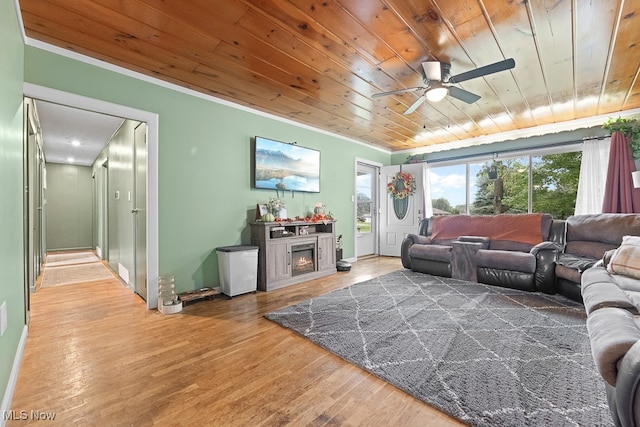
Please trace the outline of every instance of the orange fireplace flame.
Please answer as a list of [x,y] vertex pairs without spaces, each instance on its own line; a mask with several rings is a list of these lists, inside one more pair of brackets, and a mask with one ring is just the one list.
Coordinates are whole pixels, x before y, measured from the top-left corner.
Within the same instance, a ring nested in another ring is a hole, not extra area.
[[299,268],[303,268],[308,266],[314,262],[311,260],[307,260],[306,257],[300,257],[296,262],[297,267]]

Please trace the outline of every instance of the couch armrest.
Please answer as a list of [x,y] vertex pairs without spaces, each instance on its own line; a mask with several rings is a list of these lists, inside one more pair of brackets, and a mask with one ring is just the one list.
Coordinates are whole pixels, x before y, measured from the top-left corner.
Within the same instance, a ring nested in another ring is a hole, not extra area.
[[544,241],[534,246],[530,251],[533,255],[536,255],[538,251],[549,250],[555,250],[557,254],[558,252],[559,254],[562,250],[562,246],[554,242],[548,241]]
[[410,269],[411,267],[411,258],[409,254],[409,249],[415,244],[430,244],[431,240],[430,238],[425,236],[413,234],[408,234],[404,239],[401,246],[401,259],[403,267]]
[[490,244],[491,240],[489,237],[473,236],[460,236],[455,239],[455,241],[459,242],[472,243],[480,243],[481,245],[481,249],[489,249]]
[[614,389],[609,391],[615,399],[615,411],[621,426],[636,426],[640,425],[640,340],[630,348],[622,360],[618,372],[616,384]]
[[558,254],[561,250],[561,246],[556,243],[549,241],[544,241],[534,246],[530,251],[536,258],[535,282],[536,290],[550,294],[557,294],[557,288],[555,272],[555,262],[557,259]]

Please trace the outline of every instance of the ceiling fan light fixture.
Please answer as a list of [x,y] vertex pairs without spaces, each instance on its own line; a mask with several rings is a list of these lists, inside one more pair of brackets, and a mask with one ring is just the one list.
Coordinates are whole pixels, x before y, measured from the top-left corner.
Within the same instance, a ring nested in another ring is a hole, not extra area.
[[448,92],[448,88],[443,86],[437,86],[430,89],[426,92],[426,97],[429,101],[434,102],[438,102],[445,98],[447,96]]

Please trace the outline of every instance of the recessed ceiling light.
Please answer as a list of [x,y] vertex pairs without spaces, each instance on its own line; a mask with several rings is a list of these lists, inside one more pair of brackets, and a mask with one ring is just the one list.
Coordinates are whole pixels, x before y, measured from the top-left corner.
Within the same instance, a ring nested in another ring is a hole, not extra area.
[[73,163],[75,161],[73,157],[68,157],[67,160],[68,162]]
[[74,140],[70,143],[74,146],[80,146],[80,142],[78,140]]

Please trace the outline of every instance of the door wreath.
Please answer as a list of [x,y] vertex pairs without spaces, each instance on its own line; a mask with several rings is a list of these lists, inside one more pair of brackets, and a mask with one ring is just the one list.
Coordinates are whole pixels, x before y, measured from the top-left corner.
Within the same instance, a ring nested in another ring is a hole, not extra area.
[[402,171],[398,171],[387,185],[387,191],[390,195],[393,201],[394,212],[397,218],[400,220],[404,219],[408,211],[409,197],[415,193],[416,189],[416,181],[412,174]]

